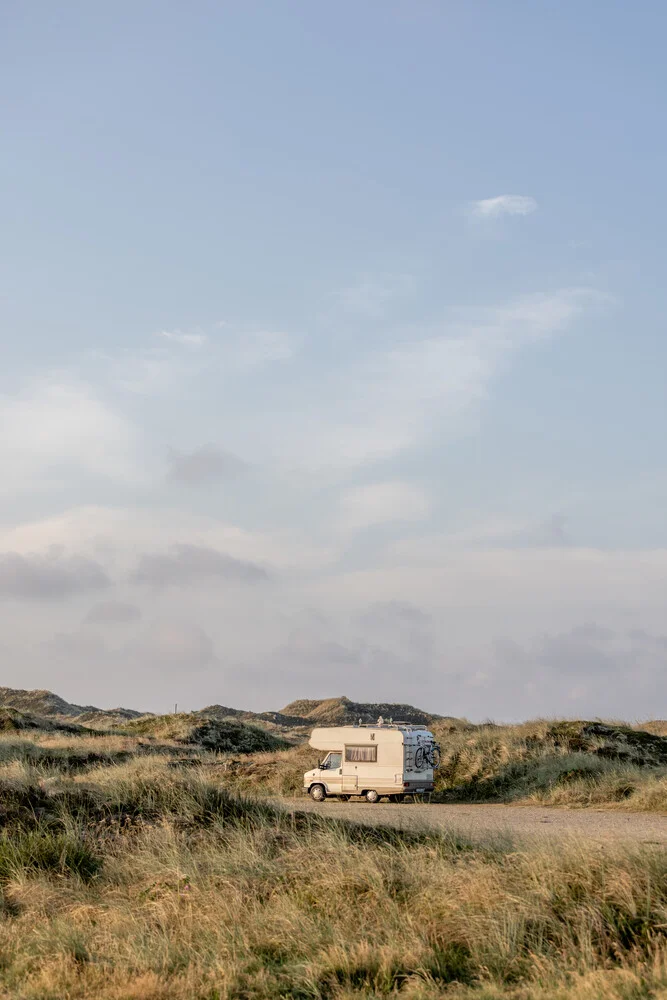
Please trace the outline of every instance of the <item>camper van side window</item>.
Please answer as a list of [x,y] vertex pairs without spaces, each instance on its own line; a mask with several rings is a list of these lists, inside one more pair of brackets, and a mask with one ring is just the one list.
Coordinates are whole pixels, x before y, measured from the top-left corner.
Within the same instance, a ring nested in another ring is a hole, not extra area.
[[345,746],[345,760],[349,762],[377,762],[377,746]]

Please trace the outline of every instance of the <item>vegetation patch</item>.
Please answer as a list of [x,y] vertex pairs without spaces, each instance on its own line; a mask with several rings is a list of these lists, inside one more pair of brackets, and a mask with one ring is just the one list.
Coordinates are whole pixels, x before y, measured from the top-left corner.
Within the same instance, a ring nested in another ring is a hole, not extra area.
[[10,833],[5,830],[0,836],[0,884],[22,875],[40,872],[63,876],[76,876],[88,882],[102,869],[102,856],[81,836],[63,832],[55,832],[39,826],[34,830],[15,830]]
[[0,712],[0,733],[29,731],[38,732],[50,732],[65,733],[73,735],[82,735],[89,734],[90,730],[81,725],[61,720],[55,720],[26,713],[10,707],[1,707]]
[[[390,719],[416,724],[427,725],[444,717],[425,712],[410,705],[395,703],[357,703],[344,697],[319,700],[296,700],[280,710],[282,715],[290,717],[298,717],[315,725],[343,725],[354,724],[360,720],[364,723],[375,722],[381,716],[388,721]],[[460,720],[450,720],[454,722],[460,722]]]
[[[514,726],[487,725],[447,731],[436,723],[432,727],[442,746],[442,763],[436,774],[436,797],[446,801],[511,801],[534,799],[555,804],[598,804],[636,801],[637,808],[644,808],[641,794],[646,787],[667,778],[667,738],[627,726],[584,721],[538,722]],[[667,793],[663,793],[663,808],[667,805]],[[659,797],[654,793],[653,808]]]
[[258,727],[232,719],[221,720],[213,718],[205,718],[199,713],[180,713],[180,714],[161,716],[147,716],[131,721],[124,727],[124,731],[131,734],[152,736],[156,738],[166,739],[220,753],[234,753],[249,754],[276,750],[289,745],[284,739]]
[[263,803],[230,795],[214,781],[188,771],[174,775],[163,758],[104,768],[85,779],[68,776],[52,787],[13,785],[2,788],[2,798],[20,799],[25,819],[0,833],[0,887],[5,901],[0,922],[0,994],[20,1000],[48,997],[117,999],[198,998],[330,998],[399,996],[409,1000],[434,1000],[447,994],[463,1000],[627,999],[662,995],[667,986],[667,857],[664,851],[591,845],[486,846],[453,839],[441,832],[368,827],[315,814],[288,814]]
[[[524,846],[497,840],[484,844],[437,830],[361,824],[315,812],[286,812],[264,799],[241,795],[223,783],[229,758],[194,747],[200,767],[182,766],[173,754],[135,754],[119,763],[106,762],[83,772],[40,773],[40,767],[11,760],[0,774],[0,996],[29,1000],[58,997],[142,1000],[226,1000],[400,996],[406,1000],[431,1000],[450,995],[460,1000],[627,1000],[631,997],[660,997],[667,989],[667,855],[661,848],[551,842]],[[552,790],[548,794],[598,787],[618,771],[618,763],[590,753],[552,747],[549,754],[506,760],[502,771],[477,780],[475,794],[511,794],[511,788]],[[264,769],[277,760],[287,768],[302,769],[308,750],[296,747],[243,757],[246,765]],[[143,746],[138,736],[80,740],[117,750]],[[485,729],[482,740],[469,761],[497,759],[498,747]],[[182,755],[189,748],[176,742],[171,748]],[[651,768],[635,767],[639,781]]]
[[556,747],[565,747],[570,751],[584,751],[607,759],[632,763],[638,766],[656,766],[667,765],[667,737],[621,725],[611,725],[598,722],[560,722],[550,727],[546,735],[547,739],[551,739]]

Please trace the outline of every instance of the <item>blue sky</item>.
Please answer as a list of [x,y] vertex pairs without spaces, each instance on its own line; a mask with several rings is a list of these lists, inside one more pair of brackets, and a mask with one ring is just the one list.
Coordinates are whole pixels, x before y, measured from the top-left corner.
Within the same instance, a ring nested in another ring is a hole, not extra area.
[[473,718],[557,714],[650,716],[667,692],[664,608],[667,591],[667,502],[663,243],[666,220],[664,4],[564,3],[152,3],[5,5],[0,45],[3,149],[0,248],[0,460],[0,632],[6,685],[49,687],[75,700],[165,709],[172,702],[277,707],[294,696],[405,700]]

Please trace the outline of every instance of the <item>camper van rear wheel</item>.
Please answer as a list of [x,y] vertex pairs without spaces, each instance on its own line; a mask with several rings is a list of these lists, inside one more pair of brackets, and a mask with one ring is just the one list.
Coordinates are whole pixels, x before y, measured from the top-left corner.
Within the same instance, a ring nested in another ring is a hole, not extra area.
[[365,792],[365,797],[368,803],[374,804],[380,801],[380,796],[376,790],[371,789]]
[[324,787],[320,784],[316,784],[310,787],[310,795],[313,800],[317,802],[321,802],[325,799],[326,795]]

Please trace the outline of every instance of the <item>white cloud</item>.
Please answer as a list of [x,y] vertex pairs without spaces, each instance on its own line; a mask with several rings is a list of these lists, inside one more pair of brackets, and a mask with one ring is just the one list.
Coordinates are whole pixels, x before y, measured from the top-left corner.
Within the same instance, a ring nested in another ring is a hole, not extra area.
[[397,274],[370,278],[366,278],[342,290],[338,295],[338,299],[346,311],[370,318],[378,318],[384,315],[390,305],[397,300],[406,297],[415,289],[415,281],[413,276],[409,274]]
[[0,549],[25,554],[43,551],[54,545],[101,561],[117,579],[126,577],[135,570],[138,553],[162,551],[171,546],[199,546],[224,552],[234,559],[264,564],[281,575],[304,572],[330,565],[335,555],[334,549],[325,545],[310,544],[300,536],[296,538],[289,534],[249,531],[213,517],[173,508],[117,507],[90,505],[72,508],[56,516],[25,523],[0,531]]
[[480,200],[472,203],[472,215],[477,218],[482,219],[498,218],[504,215],[525,216],[537,210],[538,206],[536,199],[530,196],[512,195],[503,195]]
[[325,364],[315,349],[302,351],[296,364],[285,366],[282,378],[268,381],[266,368],[289,361],[297,351],[294,338],[277,330],[242,331],[226,329],[211,339],[205,351],[181,351],[177,345],[127,351],[103,359],[96,376],[126,391],[168,401],[170,426],[176,399],[184,399],[183,417],[191,422],[187,438],[200,434],[210,439],[210,424],[198,425],[202,409],[198,400],[216,391],[215,412],[229,450],[249,463],[319,471],[335,477],[347,468],[388,459],[418,443],[436,429],[440,435],[454,436],[474,418],[491,390],[495,378],[511,360],[513,352],[566,330],[601,297],[589,288],[564,288],[551,293],[535,294],[490,307],[451,310],[440,322],[388,330],[383,339],[349,345]]
[[246,329],[236,328],[226,321],[219,321],[214,324],[214,328],[219,332],[212,338],[201,332],[191,333],[184,333],[180,331],[161,331],[158,335],[174,344],[192,347],[209,347],[207,365],[218,364],[223,368],[250,369],[270,362],[285,360],[291,358],[295,350],[292,336],[285,331],[270,329]]
[[156,335],[173,343],[189,347],[200,347],[204,345],[208,342],[208,338],[203,332],[183,332],[179,330],[169,331],[164,330],[156,333]]
[[134,428],[93,390],[91,386],[66,374],[55,373],[50,376],[31,381],[19,393],[0,395],[0,466],[3,471],[0,490],[14,493],[20,489],[61,483],[70,477],[95,477],[124,482],[136,482],[141,478],[138,439]]
[[452,544],[446,534],[397,541],[387,548],[381,566],[347,576],[338,583],[352,602],[365,594],[375,594],[378,600],[409,598],[422,607],[432,602],[454,614],[469,613],[469,625],[483,634],[508,631],[523,634],[588,620],[619,627],[626,619],[629,627],[643,615],[658,630],[664,620],[661,609],[667,599],[667,549],[608,550],[560,545],[528,547],[466,549]]
[[188,544],[170,546],[168,552],[146,553],[142,554],[132,576],[132,582],[158,587],[195,585],[199,582],[211,583],[216,580],[237,583],[251,584],[268,580],[269,576],[265,568],[254,562],[247,560],[240,560],[210,547]]
[[555,513],[541,520],[494,515],[479,519],[469,519],[467,524],[453,530],[440,540],[441,544],[446,544],[453,547],[472,548],[512,548],[523,547],[546,548],[571,544],[567,529],[567,517]]
[[[627,688],[641,678],[632,713],[648,712],[665,664],[664,608],[667,597],[667,550],[608,551],[569,547],[467,549],[444,535],[402,541],[372,559],[366,555],[362,570],[349,571],[321,556],[309,562],[299,550],[300,539],[286,540],[282,555],[276,541],[176,511],[90,510],[5,533],[0,545],[19,551],[21,541],[34,552],[46,541],[64,544],[67,552],[98,560],[115,582],[107,597],[114,606],[92,616],[109,653],[92,656],[72,638],[90,607],[91,594],[74,587],[64,601],[42,601],[38,616],[27,603],[0,601],[0,625],[5,643],[12,643],[7,683],[16,686],[53,686],[74,700],[166,707],[154,698],[153,669],[171,671],[178,693],[162,694],[165,701],[186,700],[192,709],[214,701],[276,709],[292,696],[323,696],[345,693],[360,700],[404,700],[452,714],[517,716],[568,711],[561,677],[573,676],[591,692],[585,704],[592,713],[599,702],[609,714],[623,712],[624,703],[605,679],[603,658],[588,654],[588,646],[611,647],[608,629],[633,638],[626,651],[620,640],[617,661]],[[249,559],[272,552],[286,564],[301,559],[298,573],[278,573],[268,594],[259,587],[225,587],[224,600],[218,587],[147,588],[141,592],[142,620],[132,609],[138,589],[118,583],[140,554],[186,539]],[[360,527],[428,515],[428,499],[398,480],[349,490],[338,512]],[[38,645],[60,632],[52,650],[60,654],[57,671]],[[504,662],[496,662],[495,643],[504,639]],[[192,667],[214,667],[208,678]],[[67,670],[79,671],[67,690]],[[527,681],[536,682],[536,694],[529,698]]]
[[431,507],[430,499],[424,490],[407,482],[391,481],[371,484],[347,490],[341,498],[339,523],[343,530],[352,531],[374,525],[398,521],[420,521],[429,515]]
[[230,338],[222,344],[222,358],[233,366],[243,369],[251,368],[271,362],[290,359],[294,352],[294,344],[291,336],[285,332],[274,330],[258,330],[250,332],[240,333]]
[[[294,352],[294,344],[290,335],[284,332],[269,330],[245,331],[228,329],[225,323],[225,331],[212,339],[202,333],[182,333],[178,331],[162,331],[157,334],[165,343],[160,346],[142,346],[112,351],[93,351],[88,356],[95,379],[122,391],[145,396],[171,396],[180,391],[196,386],[197,380],[207,373],[217,371],[221,378],[250,373],[266,364],[291,358]],[[183,351],[183,347],[195,349]]]
[[200,374],[206,365],[199,353],[183,355],[181,351],[166,346],[131,348],[112,352],[106,351],[94,351],[89,356],[91,377],[109,386],[111,390],[146,397],[168,396],[177,392],[180,387]]
[[441,323],[409,330],[389,347],[369,351],[305,382],[296,390],[291,389],[283,410],[273,409],[268,422],[263,414],[256,415],[246,427],[254,428],[253,440],[248,440],[248,450],[263,449],[296,463],[323,469],[360,465],[388,458],[410,447],[437,427],[440,433],[455,434],[485,400],[495,379],[517,350],[566,330],[583,312],[602,298],[590,289],[565,289],[553,293],[526,296],[495,307],[457,310]]
[[146,666],[166,674],[176,671],[183,672],[187,675],[202,668],[209,667],[215,662],[215,650],[213,641],[202,628],[187,621],[168,620],[155,622],[133,642],[128,646],[128,656],[136,661],[142,668]]

